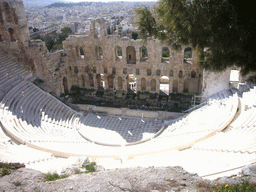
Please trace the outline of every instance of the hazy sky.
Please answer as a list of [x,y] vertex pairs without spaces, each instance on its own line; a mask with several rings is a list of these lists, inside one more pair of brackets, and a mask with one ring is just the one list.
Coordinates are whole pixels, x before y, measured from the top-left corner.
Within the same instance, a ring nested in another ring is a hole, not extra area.
[[139,2],[146,1],[158,1],[156,0],[66,0],[64,1],[73,2],[88,2],[86,1],[93,2],[107,2],[116,1],[114,2],[119,1],[125,1],[136,2],[141,1]]

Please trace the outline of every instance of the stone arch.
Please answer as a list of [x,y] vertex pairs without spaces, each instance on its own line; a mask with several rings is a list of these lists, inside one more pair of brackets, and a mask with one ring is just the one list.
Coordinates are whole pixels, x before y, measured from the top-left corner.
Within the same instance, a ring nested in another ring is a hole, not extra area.
[[140,60],[141,62],[145,62],[148,61],[148,51],[146,47],[144,46],[143,45],[140,49]]
[[190,47],[186,47],[184,50],[184,59],[191,59],[192,57],[192,48]]
[[97,85],[98,89],[102,88],[105,89],[106,85],[105,75],[101,73],[102,74],[98,74],[96,75]]
[[134,93],[138,92],[137,91],[137,79],[135,75],[134,74],[130,74],[128,75],[127,76],[127,89],[128,91],[132,91]]
[[103,58],[103,50],[101,46],[96,46],[95,49],[95,55],[97,60],[102,60]]
[[178,82],[179,81],[175,80],[173,82],[173,88],[172,92],[178,92]]
[[165,76],[162,76],[159,81],[160,82],[160,86],[159,87],[160,93],[165,93],[163,94],[169,95],[169,81],[170,81],[169,77]]
[[179,72],[179,78],[183,78],[183,71],[181,69]]
[[101,36],[101,32],[102,34],[101,30],[101,26],[99,22],[97,20],[95,23],[95,35],[99,36],[97,37]]
[[191,72],[191,78],[196,78],[196,73],[193,69]]
[[113,82],[114,78],[113,75],[109,75],[107,78],[108,83],[108,87],[109,89],[113,89]]
[[83,60],[85,55],[84,52],[83,47],[81,45],[79,48],[79,55]]
[[9,4],[7,2],[3,2],[3,11],[5,16],[5,20],[8,22],[12,22],[12,18],[11,11]]
[[145,78],[141,78],[141,91],[146,91],[146,79]]
[[118,79],[118,89],[123,89],[123,81],[122,77],[119,76]]
[[190,82],[187,78],[184,82],[184,88],[183,92],[185,93],[189,93],[189,86]]
[[78,83],[79,87],[84,88],[85,88],[85,79],[83,75],[80,75],[78,79]]
[[127,64],[136,64],[136,55],[135,48],[132,46],[128,46],[126,49]]
[[116,46],[115,49],[115,60],[118,61],[122,60],[122,48],[120,46]]
[[173,70],[170,70],[169,77],[173,77]]
[[168,47],[163,47],[162,50],[162,57],[161,62],[165,63],[169,63],[169,58],[170,52]]
[[8,30],[10,37],[11,41],[16,41],[16,39],[15,34],[13,28],[9,28]]
[[94,79],[92,74],[88,74],[89,80],[89,84],[91,88],[94,88]]
[[156,72],[156,75],[159,76],[161,75],[161,70],[159,68]]
[[68,94],[69,91],[68,86],[68,82],[66,77],[63,78],[63,83],[64,93],[67,94]]
[[151,89],[151,91],[156,91],[156,80],[154,79],[152,79],[150,83]]

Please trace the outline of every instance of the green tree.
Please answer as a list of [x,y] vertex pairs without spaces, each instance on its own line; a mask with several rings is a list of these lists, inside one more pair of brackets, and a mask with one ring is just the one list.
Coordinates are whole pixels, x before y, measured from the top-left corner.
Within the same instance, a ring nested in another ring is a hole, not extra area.
[[47,36],[44,38],[45,44],[46,46],[49,51],[51,51],[54,45],[54,43],[55,43],[53,38],[49,36]]
[[182,44],[191,45],[199,51],[199,64],[203,67],[207,69],[219,71],[227,68],[227,67],[235,65],[242,68],[242,72],[245,74],[251,71],[256,71],[256,58],[254,42],[256,42],[256,28],[253,9],[249,7],[246,8],[246,3],[238,0],[160,0],[154,10],[155,11],[150,11],[146,8],[136,10],[137,18],[136,22],[141,33],[146,38],[149,36],[153,36],[167,42],[169,44],[176,49],[180,49]]

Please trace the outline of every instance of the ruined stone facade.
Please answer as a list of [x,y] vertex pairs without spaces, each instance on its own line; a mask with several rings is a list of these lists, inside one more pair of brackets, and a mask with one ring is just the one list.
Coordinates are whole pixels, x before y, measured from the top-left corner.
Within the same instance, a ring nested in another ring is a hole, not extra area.
[[[202,74],[202,69],[197,66],[197,57],[196,52],[188,46],[183,46],[181,51],[174,50],[169,46],[156,39],[148,39],[146,42],[140,39],[134,40],[126,37],[122,38],[106,34],[106,24],[104,20],[100,19],[92,22],[90,35],[86,36],[70,36],[64,43],[64,49],[67,56],[67,63],[62,67],[60,71],[63,81],[61,89],[62,92],[68,92],[73,85],[85,88],[89,88],[97,90],[101,87],[107,89],[128,91],[139,92],[145,92],[158,93],[161,91],[167,94],[174,92],[184,92],[192,94],[200,94]],[[189,58],[184,59],[184,51],[187,47],[192,53]],[[169,51],[169,56],[163,57],[162,49]],[[96,23],[98,24],[99,28],[96,28]]]
[[[134,40],[127,37],[120,38],[120,36],[107,34],[107,22],[103,19],[97,19],[91,22],[91,29],[89,35],[71,35],[63,44],[64,49],[53,53],[49,52],[41,40],[30,40],[24,7],[22,0],[0,0],[0,47],[2,51],[14,56],[17,60],[22,62],[33,72],[34,76],[43,80],[49,91],[53,92],[58,95],[70,92],[71,86],[76,86],[83,88],[92,89],[96,91],[100,89],[108,90],[116,93],[116,96],[128,93],[148,92],[167,95],[174,92],[194,94],[202,94],[202,90],[207,91],[207,88],[204,82],[212,80],[204,78],[204,71],[197,64],[197,54],[195,50],[189,46],[182,46],[181,50],[174,50],[168,45],[162,42],[157,39],[149,38],[145,41],[141,39]],[[225,85],[228,85],[225,78]]]

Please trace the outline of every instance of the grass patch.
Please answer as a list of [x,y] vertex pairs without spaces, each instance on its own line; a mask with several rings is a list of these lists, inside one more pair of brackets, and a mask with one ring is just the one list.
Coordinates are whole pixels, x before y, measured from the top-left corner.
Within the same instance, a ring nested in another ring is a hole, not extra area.
[[256,192],[256,190],[255,185],[251,184],[248,182],[242,182],[244,183],[240,183],[235,185],[231,185],[225,184],[218,186],[216,183],[215,188],[213,191],[216,192]]
[[82,167],[86,169],[88,173],[93,172],[97,171],[96,170],[94,166],[97,164],[94,162],[91,163],[87,165],[83,165]]
[[46,175],[46,181],[54,181],[60,179],[67,178],[69,175],[64,174],[66,175],[60,175],[56,173],[51,174],[49,173],[47,174]]

